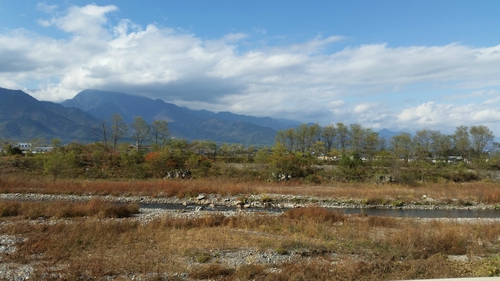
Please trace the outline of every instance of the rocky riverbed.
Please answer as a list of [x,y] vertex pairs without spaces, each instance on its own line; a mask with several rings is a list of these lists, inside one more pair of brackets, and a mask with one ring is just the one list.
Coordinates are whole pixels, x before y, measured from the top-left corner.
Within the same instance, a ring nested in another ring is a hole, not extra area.
[[[414,204],[402,205],[367,205],[360,200],[308,197],[272,194],[241,196],[223,196],[212,194],[201,194],[191,198],[161,197],[133,196],[66,195],[26,193],[13,193],[9,194],[0,194],[0,200],[35,201],[59,201],[84,202],[96,198],[113,203],[136,203],[146,207],[140,209],[140,213],[129,219],[137,220],[144,224],[165,216],[192,218],[210,213],[218,213],[228,216],[280,215],[283,210],[311,206],[318,206],[330,208],[352,208],[365,209],[369,208],[392,209],[453,210],[494,210],[498,206],[482,204],[469,204],[465,206],[453,204],[454,200],[448,200],[448,205],[438,200],[425,197]],[[312,254],[309,249],[298,249],[284,253],[276,250],[247,249],[225,250],[205,253],[205,258],[214,263],[223,264],[233,268],[247,264],[263,264],[272,269],[277,264],[276,271],[280,264],[308,259]],[[20,237],[8,235],[0,235],[0,275],[10,280],[28,280],[33,274],[35,265],[1,263],[1,256],[11,253],[16,251],[16,244],[22,241]],[[168,279],[174,277],[180,280],[190,280],[187,273],[176,273],[175,276],[160,276]],[[127,276],[126,279],[135,280],[146,280],[152,276],[141,276]],[[233,231],[240,231],[253,235],[270,235],[255,231],[251,233],[247,230],[241,229],[234,229]],[[62,220],[53,220],[49,223],[70,223],[70,221]],[[335,253],[324,253],[332,260],[336,260]],[[468,222],[479,220],[461,218],[457,221]],[[186,263],[198,264],[196,260],[187,259]],[[488,222],[500,220],[500,219],[483,219],[482,221]],[[48,223],[48,221],[36,220],[32,223]],[[166,208],[162,205],[178,206],[175,208]],[[468,256],[459,256],[458,258],[468,260]]]
[[385,204],[370,204],[361,199],[346,199],[305,196],[286,195],[276,194],[269,194],[241,196],[223,196],[216,194],[200,194],[196,197],[186,198],[169,197],[127,196],[76,195],[56,194],[24,193],[4,193],[0,195],[0,200],[33,201],[60,201],[83,202],[96,198],[109,202],[118,203],[131,203],[155,205],[163,204],[185,206],[198,206],[201,208],[210,207],[214,208],[221,207],[255,208],[270,209],[286,209],[310,206],[316,206],[328,208],[349,209],[353,208],[366,209],[407,209],[436,210],[493,210],[500,209],[500,205],[486,204],[474,202],[469,202],[463,203],[458,200],[448,199],[434,199],[425,196],[409,204],[395,201],[390,201]]

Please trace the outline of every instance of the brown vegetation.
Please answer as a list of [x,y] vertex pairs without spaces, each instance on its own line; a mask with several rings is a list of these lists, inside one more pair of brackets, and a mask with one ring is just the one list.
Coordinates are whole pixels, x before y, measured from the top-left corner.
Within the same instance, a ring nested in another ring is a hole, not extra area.
[[186,180],[118,180],[114,181],[92,180],[66,180],[62,179],[55,181],[41,177],[28,178],[16,175],[0,175],[0,193],[27,193],[93,195],[134,196],[169,197],[187,198],[196,196],[201,193],[225,195],[277,194],[299,196],[311,196],[328,200],[357,200],[369,205],[386,204],[398,205],[418,202],[424,198],[432,198],[448,204],[466,205],[471,203],[500,204],[500,189],[497,183],[487,181],[467,183],[455,183],[451,182],[437,183],[428,183],[411,186],[392,184],[385,185],[365,183],[335,183],[315,185],[294,181],[278,183],[271,182],[243,181],[236,179],[217,177]]
[[[4,261],[36,266],[36,279],[72,280],[76,279],[125,278],[132,276],[175,279],[185,272],[191,279],[245,280],[386,280],[498,275],[500,264],[498,257],[500,225],[496,223],[478,222],[461,223],[457,221],[425,221],[361,216],[348,216],[319,208],[302,208],[287,212],[281,216],[263,215],[226,217],[220,214],[206,215],[191,218],[166,216],[148,223],[140,223],[136,220],[103,220],[92,218],[61,222],[32,224],[27,221],[20,221],[15,224],[0,224],[0,231],[5,234],[23,237],[23,241],[18,244],[18,250],[4,257]],[[244,264],[230,264],[223,259],[226,253],[253,250],[290,256],[290,262],[268,263],[246,258]],[[465,256],[464,261],[454,261],[448,257],[458,255]]]
[[129,217],[139,212],[139,206],[136,204],[119,204],[121,205],[106,203],[99,199],[93,199],[88,202],[84,203],[67,202],[63,201],[55,202],[30,202],[8,201],[0,201],[0,217],[18,217],[30,219],[45,218],[62,218],[85,217],[89,217],[94,216],[102,218],[122,218]]

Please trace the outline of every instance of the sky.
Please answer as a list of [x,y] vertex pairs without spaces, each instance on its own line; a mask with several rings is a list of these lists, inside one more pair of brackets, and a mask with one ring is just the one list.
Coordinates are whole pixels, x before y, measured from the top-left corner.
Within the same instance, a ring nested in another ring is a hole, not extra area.
[[384,129],[412,131],[427,128],[451,134],[459,126],[486,125],[498,138],[500,130],[500,1],[389,0],[310,1],[284,0],[197,0],[173,1],[165,0],[119,1],[97,0],[93,1],[63,0],[38,2],[29,0],[0,0],[0,87],[23,90],[39,100],[61,102],[86,89],[113,91],[159,99],[193,109],[204,109],[216,112],[225,111],[246,115],[290,119],[305,123],[318,123],[324,126],[337,123],[358,124],[376,130]]

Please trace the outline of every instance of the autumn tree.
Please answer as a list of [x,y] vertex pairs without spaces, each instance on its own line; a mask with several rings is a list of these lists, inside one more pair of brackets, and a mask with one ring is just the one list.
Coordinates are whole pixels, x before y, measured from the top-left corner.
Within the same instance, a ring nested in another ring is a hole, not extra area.
[[121,115],[117,114],[115,114],[112,116],[110,128],[111,129],[110,133],[110,137],[113,144],[113,149],[116,149],[118,141],[123,138],[128,134],[129,127],[124,121]]
[[135,141],[137,150],[139,150],[148,137],[150,133],[150,127],[146,122],[143,117],[139,116],[136,116],[130,127],[132,131],[132,139]]
[[154,144],[157,147],[161,146],[162,147],[164,146],[169,133],[168,130],[168,125],[167,121],[163,120],[154,120],[151,126],[151,137]]
[[101,120],[99,124],[99,127],[94,129],[95,134],[96,134],[100,141],[102,141],[102,142],[106,148],[107,149],[108,148],[109,140],[111,134],[111,130],[107,121],[103,120]]

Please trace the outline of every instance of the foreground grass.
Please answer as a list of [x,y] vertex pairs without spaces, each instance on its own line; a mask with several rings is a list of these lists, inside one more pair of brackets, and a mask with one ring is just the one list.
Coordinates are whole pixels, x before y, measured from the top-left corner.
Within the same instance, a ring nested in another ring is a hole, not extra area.
[[43,218],[62,218],[85,217],[114,218],[121,218],[130,217],[135,214],[139,213],[139,205],[135,204],[113,204],[97,199],[93,199],[84,203],[67,202],[63,201],[49,202],[29,202],[7,201],[0,201],[0,217],[12,217],[32,219]]
[[46,178],[32,178],[10,175],[0,175],[0,193],[34,193],[57,194],[84,194],[126,196],[176,197],[181,198],[196,197],[199,193],[227,195],[278,194],[300,196],[312,196],[325,199],[330,198],[341,200],[358,200],[369,203],[413,203],[424,197],[437,199],[446,202],[453,202],[464,205],[473,203],[494,204],[500,204],[500,184],[495,182],[482,182],[460,183],[447,182],[439,183],[424,183],[412,186],[408,186],[392,184],[386,185],[363,183],[343,183],[333,182],[328,184],[316,185],[305,184],[299,181],[293,181],[281,183],[274,183],[254,181],[242,181],[226,178],[213,178],[190,180],[147,180],[139,181],[127,180],[105,181],[71,180],[61,180],[53,181]]
[[[134,276],[141,276],[147,280],[156,280],[167,275],[170,280],[182,279],[174,273],[186,273],[191,280],[205,279],[234,280],[388,280],[499,275],[500,271],[500,260],[498,256],[500,248],[500,224],[487,222],[429,221],[375,217],[349,216],[318,207],[293,209],[279,216],[271,215],[242,215],[227,217],[220,214],[209,214],[188,218],[167,215],[147,223],[129,219],[121,220],[103,220],[99,218],[74,218],[71,222],[33,223],[25,220],[0,224],[0,234],[24,238],[17,246],[17,251],[4,257],[2,261],[23,264],[32,264],[36,267],[34,279],[75,280],[101,279],[105,277],[125,280]],[[233,265],[223,259],[225,253],[253,250],[290,256],[291,262],[275,263],[265,263],[247,258],[244,264]],[[466,261],[458,262],[449,259],[449,255],[461,255],[466,257]]]

